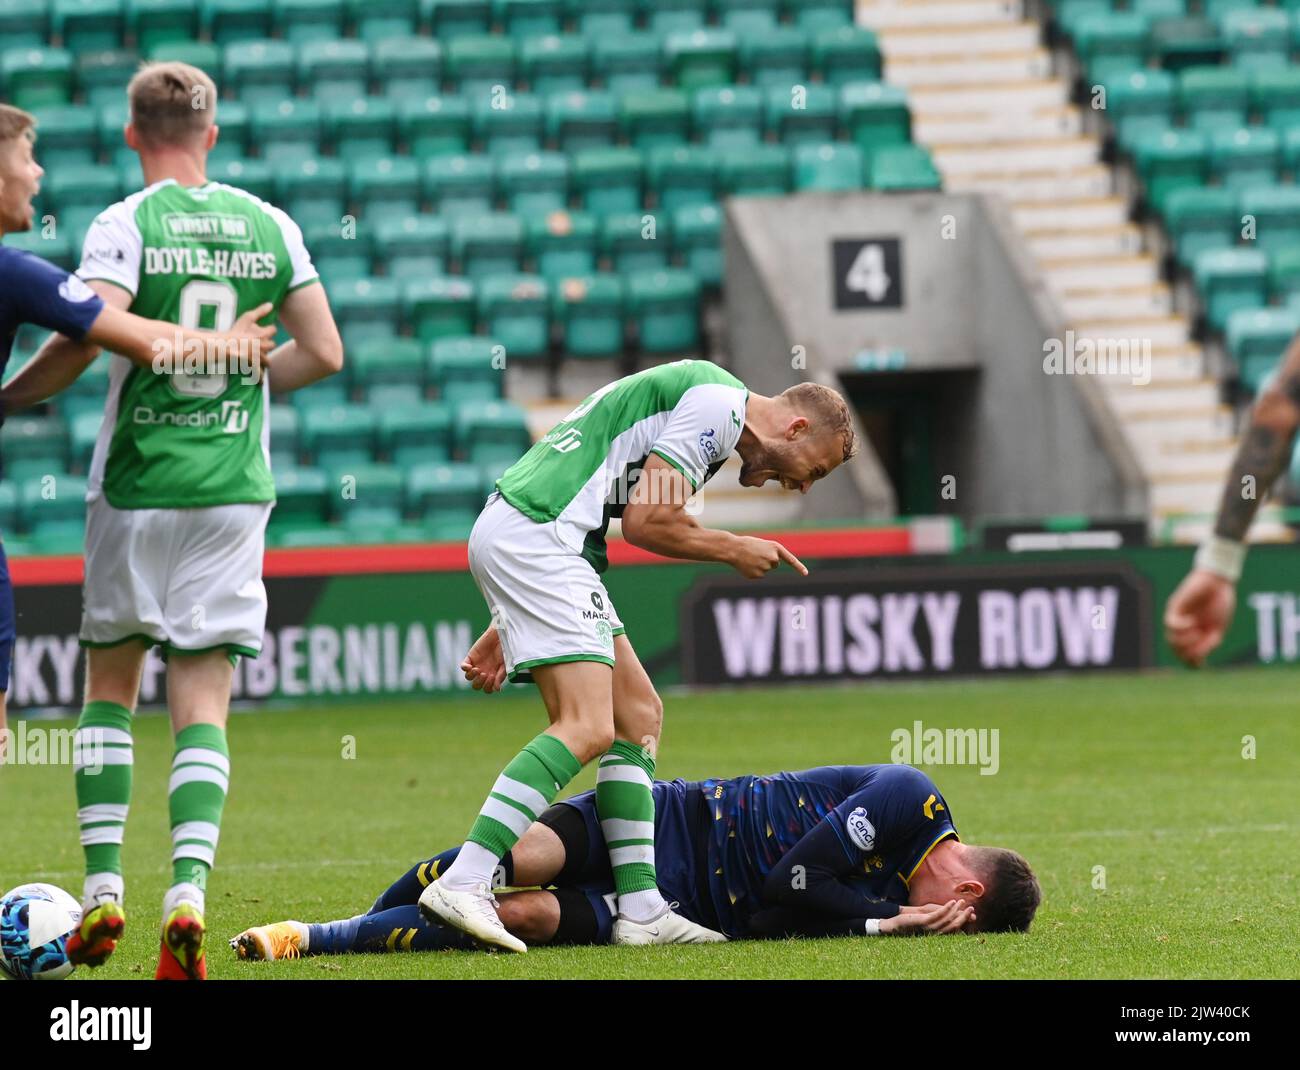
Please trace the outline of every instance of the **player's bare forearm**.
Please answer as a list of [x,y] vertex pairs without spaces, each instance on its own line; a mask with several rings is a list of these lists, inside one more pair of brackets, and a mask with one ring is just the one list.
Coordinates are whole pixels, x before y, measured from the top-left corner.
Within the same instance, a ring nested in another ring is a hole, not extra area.
[[328,303],[324,287],[317,282],[303,286],[287,295],[279,310],[279,318],[292,337],[291,341],[275,350],[270,359],[269,383],[273,392],[282,393],[298,389],[342,370],[344,356],[343,345]]
[[623,527],[624,538],[637,547],[662,556],[686,560],[709,561],[732,564],[739,537],[727,531],[705,528],[682,509],[652,511],[645,514],[633,513],[631,524],[625,512]]
[[59,334],[52,334],[42,345],[35,356],[8,381],[0,392],[0,399],[5,411],[12,412],[31,407],[62,391],[73,383],[100,353],[100,348],[93,344],[78,342]]
[[1259,398],[1251,414],[1249,426],[1242,440],[1225,487],[1214,529],[1217,537],[1242,542],[1258,509],[1260,496],[1271,487],[1288,464],[1296,431],[1300,423],[1300,337],[1292,341],[1275,381]]
[[331,358],[305,349],[294,339],[272,351],[270,358],[271,367],[268,374],[272,392],[285,393],[305,387],[340,371],[342,365],[340,348],[337,362]]

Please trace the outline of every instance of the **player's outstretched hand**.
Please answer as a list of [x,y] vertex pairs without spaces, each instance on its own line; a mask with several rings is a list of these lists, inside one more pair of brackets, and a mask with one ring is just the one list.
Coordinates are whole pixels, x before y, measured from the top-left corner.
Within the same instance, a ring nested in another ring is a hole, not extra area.
[[975,918],[974,908],[965,906],[965,901],[960,899],[941,904],[929,904],[918,907],[903,907],[897,917],[881,920],[880,933],[895,935],[920,935],[954,933],[960,931]]
[[1234,614],[1236,597],[1235,588],[1230,580],[1204,569],[1194,569],[1181,583],[1171,596],[1165,608],[1164,625],[1166,638],[1175,654],[1189,666],[1200,667],[1208,655],[1219,646]]
[[479,690],[489,694],[499,691],[503,687],[506,676],[506,669],[500,643],[499,634],[494,626],[489,626],[474,644],[461,664],[462,671],[474,690]]
[[746,578],[759,578],[780,565],[783,561],[802,575],[808,575],[808,569],[804,564],[779,542],[755,537],[740,536],[733,557],[732,564]]
[[274,347],[275,324],[261,325],[258,321],[272,312],[274,306],[268,301],[239,316],[229,333],[229,340],[237,346],[237,353],[249,355],[251,366],[248,370],[250,380],[260,382],[263,374],[269,367],[269,355]]

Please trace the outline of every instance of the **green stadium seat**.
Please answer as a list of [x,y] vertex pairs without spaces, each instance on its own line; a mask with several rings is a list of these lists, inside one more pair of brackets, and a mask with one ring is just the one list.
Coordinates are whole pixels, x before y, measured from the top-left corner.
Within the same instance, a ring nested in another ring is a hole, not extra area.
[[73,58],[69,50],[39,47],[6,48],[0,55],[0,94],[8,103],[25,110],[48,106],[71,104],[73,92]]
[[286,42],[273,40],[251,40],[230,43],[225,48],[223,59],[223,85],[236,92],[242,102],[252,107],[262,103],[274,105],[293,95],[297,79],[297,54],[293,46]]
[[126,20],[123,0],[53,0],[51,7],[52,32],[61,39],[63,47],[78,55],[93,51],[118,49],[122,45]]
[[1292,127],[1300,127],[1300,67],[1289,66],[1284,68],[1266,68],[1254,70],[1251,86],[1252,96],[1252,106],[1269,126],[1280,131]]
[[1280,139],[1276,131],[1263,127],[1242,127],[1235,129],[1224,128],[1213,130],[1210,136],[1210,176],[1228,189],[1241,189],[1261,185],[1270,185],[1277,180],[1281,152]]
[[403,315],[422,342],[431,342],[443,337],[464,335],[474,332],[477,320],[476,292],[473,283],[464,278],[446,277],[432,277],[407,281],[403,289]]
[[269,529],[323,523],[331,497],[331,489],[327,475],[321,468],[278,466],[272,469],[277,499],[269,520]]
[[315,267],[327,289],[336,283],[369,277],[371,273],[372,245],[369,228],[343,225],[336,219],[304,225],[305,242]]
[[323,129],[323,116],[319,103],[302,99],[285,99],[276,103],[262,102],[250,107],[250,142],[260,148],[264,158],[278,165],[318,155]]
[[760,32],[738,32],[738,68],[754,86],[766,89],[780,89],[788,93],[791,86],[807,84],[810,58],[809,42],[805,33],[795,26],[782,25]]
[[443,59],[443,49],[439,42],[429,37],[402,37],[374,40],[372,46],[372,64],[373,74],[382,94],[394,100],[403,114],[409,113],[416,114],[413,106],[428,97],[436,97],[441,87]]
[[41,555],[79,555],[83,552],[85,527],[83,510],[83,518],[55,521],[38,521],[32,530],[30,544],[33,548],[32,552]]
[[430,348],[427,379],[437,390],[440,399],[452,412],[462,407],[500,399],[503,393],[503,374],[506,358],[506,351],[499,340],[487,337],[448,335],[435,341]]
[[1300,292],[1300,247],[1276,250],[1270,258],[1269,273],[1269,287],[1270,297],[1275,301],[1287,304],[1294,308],[1298,306],[1296,299]]
[[1294,175],[1300,174],[1300,126],[1286,128],[1282,134],[1282,151],[1283,169]]
[[351,168],[351,192],[353,201],[360,216],[374,220],[390,216],[415,214],[418,210],[423,179],[419,162],[409,157],[399,156],[380,156],[356,159]]
[[822,144],[835,140],[838,126],[839,94],[837,90],[820,84],[769,89],[766,103],[766,128],[779,142],[789,145],[809,143]]
[[616,271],[623,275],[635,271],[644,272],[662,269],[668,266],[671,252],[671,233],[670,218],[666,211],[661,215],[634,213],[622,213],[606,216],[601,223],[601,249]]
[[116,168],[105,166],[48,173],[42,180],[45,203],[51,206],[63,227],[74,232],[81,226],[86,226],[104,209],[121,198],[123,188]]
[[444,461],[451,459],[453,428],[452,412],[446,403],[411,402],[406,404],[388,406],[378,413],[378,441],[380,453],[402,470],[421,463]]
[[15,556],[10,535],[17,528],[19,519],[18,490],[14,483],[8,480],[2,480],[0,484],[0,530],[5,533],[4,543],[6,555],[10,557]]
[[1240,197],[1240,209],[1243,216],[1253,217],[1255,224],[1255,243],[1266,252],[1273,252],[1300,244],[1300,189],[1293,185],[1272,185],[1242,189]]
[[354,26],[357,37],[370,43],[401,38],[414,38],[420,19],[420,0],[386,0],[381,6],[370,0],[347,0],[348,21]]
[[789,192],[792,182],[792,162],[790,149],[783,145],[764,144],[747,150],[743,153],[727,154],[722,156],[719,171],[719,186],[721,194],[746,196],[763,195],[781,195]]
[[78,88],[86,106],[95,107],[108,103],[117,103],[125,98],[127,85],[140,66],[140,55],[133,50],[113,49],[88,51],[78,55],[76,78]]
[[49,0],[5,0],[0,6],[0,40],[3,50],[43,46],[49,38]]
[[636,325],[641,349],[648,353],[667,353],[693,350],[699,345],[699,282],[691,272],[682,270],[631,274],[627,280],[627,305],[630,321]]
[[623,350],[624,321],[623,308],[624,298],[622,280],[606,273],[556,279],[553,286],[553,317],[558,329],[562,348],[569,355],[588,358],[618,356]]
[[1230,12],[1245,9],[1253,9],[1257,7],[1257,0],[1201,0],[1201,6],[1206,17],[1221,24]]
[[[314,464],[328,473],[342,466],[368,464],[373,455],[376,433],[375,415],[368,408],[345,405],[329,405],[308,407],[302,414],[301,438],[304,451],[314,459]],[[332,494],[338,494],[338,483],[333,483]]]
[[93,165],[96,159],[98,144],[98,126],[96,113],[85,106],[57,106],[37,109],[35,113],[39,138],[37,156],[42,166],[52,172],[67,166]]
[[563,209],[568,201],[569,161],[565,154],[553,152],[503,153],[497,161],[498,188],[509,210],[524,216],[543,215]]
[[1266,303],[1268,258],[1263,251],[1256,249],[1210,249],[1197,254],[1193,262],[1193,276],[1204,303],[1206,321],[1214,330],[1223,330],[1231,314],[1239,309],[1260,308]]
[[[150,61],[178,61],[198,67],[216,78],[221,72],[224,50],[214,43],[169,36],[152,44],[147,48],[140,48]],[[197,16],[192,5],[186,0],[179,0],[185,7],[188,13]],[[178,0],[160,0],[170,6]]]
[[436,211],[448,217],[491,213],[496,200],[495,185],[496,168],[492,159],[484,154],[440,156],[427,160],[424,169],[424,183],[427,197]]
[[284,404],[271,404],[267,409],[270,433],[270,449],[272,470],[282,467],[293,468],[299,464],[301,427],[299,414],[292,406]]
[[571,187],[577,199],[587,211],[599,215],[640,210],[643,199],[643,179],[645,163],[643,154],[639,150],[623,147],[582,150],[574,155],[571,173]]
[[1225,338],[1228,351],[1236,363],[1242,383],[1252,392],[1258,392],[1268,378],[1277,368],[1288,345],[1300,330],[1300,312],[1288,309],[1257,308],[1236,310],[1228,317]]
[[372,338],[389,338],[395,336],[398,323],[401,300],[399,283],[384,277],[341,281],[331,288],[329,296],[344,344],[350,348]]
[[436,37],[443,39],[479,34],[485,34],[489,31],[492,17],[491,0],[421,0],[421,11]]
[[463,95],[487,101],[500,86],[509,91],[515,83],[516,45],[508,36],[486,34],[473,36],[457,36],[448,41],[445,51],[445,75]]
[[446,269],[449,251],[449,226],[443,218],[431,215],[408,215],[403,217],[379,220],[375,227],[375,253],[377,261],[383,264],[386,275],[401,280],[443,274]]
[[1129,9],[1152,20],[1163,18],[1178,18],[1186,16],[1188,9],[1188,0],[1130,0]]
[[1149,53],[1164,69],[1177,72],[1190,67],[1218,64],[1223,61],[1226,52],[1225,45],[1216,25],[1208,19],[1199,17],[1160,19],[1153,20],[1150,27]]
[[[656,193],[658,207],[669,214],[682,206],[712,202],[717,196],[719,162],[729,158],[710,148],[692,145],[654,147],[647,154],[647,186]],[[746,158],[752,153],[761,152],[766,146],[755,145],[733,158]]]
[[209,179],[240,188],[265,200],[273,202],[278,198],[275,189],[275,174],[270,164],[266,161],[254,159],[219,159],[215,161],[210,160],[207,170]]
[[1173,75],[1163,70],[1134,70],[1105,83],[1105,111],[1114,124],[1118,140],[1122,147],[1130,149],[1138,138],[1158,136],[1172,126],[1177,104],[1176,93],[1177,84]]
[[1189,126],[1197,129],[1208,130],[1226,127],[1236,128],[1245,125],[1249,106],[1250,80],[1246,72],[1232,66],[1190,68],[1183,70],[1179,77],[1179,94],[1181,106]]
[[31,253],[72,272],[80,263],[80,249],[73,246],[71,236],[62,229],[56,227],[53,235],[47,237],[39,222],[30,230],[7,235],[4,240],[5,247],[17,249]]
[[721,285],[723,276],[722,233],[722,213],[717,203],[684,206],[672,214],[672,226],[674,246],[685,267],[690,270],[705,288],[717,290]]
[[312,384],[310,389],[300,389],[288,395],[278,396],[277,401],[291,405],[302,415],[311,410],[351,404],[352,400],[349,395],[344,377],[340,375],[334,375]]
[[544,132],[544,104],[541,98],[532,94],[517,93],[498,98],[495,94],[482,96],[472,110],[473,134],[487,152],[494,154],[541,151]]
[[[80,526],[80,534],[84,535],[86,479],[46,465],[45,471],[23,475],[12,469],[8,473],[18,485],[19,493],[20,525],[37,537],[32,540],[39,546],[42,540],[39,536],[49,532],[49,525],[67,524]],[[71,549],[50,550],[46,552],[75,552],[80,549],[79,538]]]
[[592,215],[585,213],[571,213],[566,210],[557,210],[526,218],[527,255],[535,262],[537,273],[551,281],[558,278],[591,274],[595,271],[598,247],[598,223]]
[[648,27],[652,32],[661,35],[678,32],[687,32],[704,27],[708,5],[702,0],[657,0],[654,4],[647,3],[644,9]]
[[1102,14],[1090,14],[1079,19],[1072,28],[1075,49],[1087,77],[1095,83],[1103,83],[1109,79],[1122,76],[1143,66],[1148,49],[1150,22],[1147,16],[1130,12],[1113,11]]
[[377,388],[398,387],[404,391],[406,403],[419,403],[423,399],[425,383],[425,345],[415,338],[396,338],[363,342],[348,353],[346,374],[353,392],[364,397],[373,404],[371,392]]
[[679,89],[689,92],[704,87],[734,83],[738,60],[738,48],[735,34],[727,30],[697,29],[689,32],[671,34],[665,39],[664,48],[666,66],[671,79]]
[[82,372],[80,376],[57,397],[60,403],[72,399],[86,400],[92,403],[101,414],[107,397],[109,381],[109,372],[111,357],[107,354],[101,354]]
[[572,154],[584,149],[605,147],[614,144],[618,135],[618,101],[613,93],[606,91],[584,91],[552,93],[545,102],[545,137],[562,151]]
[[841,86],[851,83],[876,81],[880,78],[881,66],[880,50],[874,33],[865,27],[847,26],[839,28],[818,31],[812,36],[811,55],[813,69],[820,73],[825,82],[833,86]]
[[344,22],[344,0],[273,0],[273,23],[278,36],[296,45],[335,39],[341,36]]
[[718,15],[720,24],[733,31],[769,32],[777,27],[783,0],[713,0],[712,6]]
[[616,93],[654,89],[659,86],[663,67],[663,51],[660,36],[650,33],[605,34],[594,40],[591,55],[591,72],[607,90]]
[[468,536],[483,506],[482,479],[479,469],[474,464],[450,464],[428,463],[410,468],[406,474],[407,511],[425,517],[426,530],[431,539],[462,540]]
[[559,92],[580,91],[586,87],[589,47],[587,39],[577,35],[550,34],[523,40],[520,52],[520,73],[533,93],[547,95]]
[[456,411],[455,420],[456,450],[464,459],[475,465],[510,464],[517,460],[532,446],[524,411],[518,406],[506,401],[489,401],[477,405],[462,406]]
[[292,519],[279,524],[275,522],[274,510],[267,531],[267,546],[286,549],[328,547],[352,545],[353,541],[345,530],[335,525],[309,522],[300,524]]
[[467,151],[470,141],[470,111],[468,102],[462,98],[429,96],[421,99],[399,101],[398,122],[401,137],[414,157],[427,160],[441,156],[461,154]]
[[683,91],[675,89],[632,90],[623,94],[620,105],[620,124],[631,146],[643,149],[661,145],[683,145],[689,140],[690,114],[689,96]]
[[568,15],[581,34],[590,39],[632,32],[636,16],[641,7],[641,0],[568,0]]
[[[355,98],[365,98],[369,83],[370,51],[367,43],[357,40],[317,39],[301,44],[297,51],[296,75],[298,83],[308,95],[322,101],[338,101],[350,104]],[[392,105],[384,102],[391,110]]]
[[372,463],[367,459],[339,462],[327,467],[327,478],[332,489],[331,500],[331,517],[351,527],[354,515],[364,514],[365,523],[375,526],[385,526],[400,523],[403,509],[405,477],[402,471],[390,465]]
[[0,456],[4,457],[5,476],[18,481],[33,475],[39,476],[64,470],[66,466],[68,446],[67,427],[58,417],[10,416],[0,428]]
[[201,0],[201,20],[209,38],[219,44],[225,44],[235,41],[265,39],[270,38],[272,29],[271,6],[270,0]]
[[910,118],[905,91],[899,87],[878,83],[861,83],[845,86],[841,91],[839,105],[840,126],[847,136],[866,152],[888,145],[906,145],[911,143]]
[[927,148],[914,144],[885,146],[875,149],[868,157],[866,169],[867,184],[870,188],[883,191],[918,190],[939,190],[943,183]]
[[1165,225],[1173,242],[1178,262],[1189,266],[1201,251],[1231,248],[1237,243],[1242,226],[1235,192],[1229,189],[1196,185],[1174,190],[1166,199],[1164,217]]
[[102,401],[98,410],[86,409],[69,418],[65,412],[70,434],[70,467],[75,472],[84,474],[89,470],[91,459],[103,420]]
[[493,0],[494,18],[505,32],[519,39],[560,34],[565,6],[563,0]]
[[239,102],[223,100],[218,104],[218,139],[208,158],[210,168],[213,162],[242,159],[247,156],[251,124],[250,113],[246,106]]
[[1269,68],[1286,68],[1289,60],[1290,46],[1289,42],[1290,22],[1286,12],[1271,8],[1254,7],[1225,12],[1219,20],[1232,64],[1259,70]]
[[451,225],[452,255],[460,263],[462,272],[474,280],[490,274],[512,274],[518,271],[523,249],[523,223],[517,216],[507,213],[493,213],[480,215],[454,218]]
[[807,30],[819,30],[850,26],[853,22],[853,11],[852,0],[787,0],[785,7],[787,14],[792,15],[795,23],[799,28]]
[[545,279],[537,275],[515,274],[490,274],[483,277],[479,287],[479,320],[483,327],[504,346],[509,360],[543,357],[549,349],[549,325],[550,307],[549,290]]
[[1208,141],[1203,133],[1189,130],[1171,129],[1157,136],[1139,138],[1133,148],[1139,174],[1145,183],[1147,200],[1163,213],[1166,198],[1173,190],[1189,186],[1204,185],[1208,174]]
[[794,148],[794,189],[799,190],[846,190],[863,188],[865,173],[865,159],[861,149],[852,144],[828,142],[819,144],[801,144]]
[[339,159],[310,157],[305,159],[284,163],[275,169],[277,195],[272,199],[281,207],[302,227],[324,223],[338,224],[347,210],[349,183],[347,168]]
[[694,129],[702,133],[705,143],[716,148],[743,148],[754,145],[762,140],[765,98],[762,90],[753,86],[724,86],[698,89],[692,97],[692,117]]
[[1107,16],[1113,11],[1111,0],[1058,0],[1052,5],[1053,19],[1064,35],[1074,39],[1077,35],[1079,23],[1098,15]]
[[358,159],[387,156],[393,153],[396,140],[397,119],[393,102],[387,98],[358,96],[348,100],[336,99],[327,101],[325,105],[326,127],[327,135],[336,155],[345,159]]

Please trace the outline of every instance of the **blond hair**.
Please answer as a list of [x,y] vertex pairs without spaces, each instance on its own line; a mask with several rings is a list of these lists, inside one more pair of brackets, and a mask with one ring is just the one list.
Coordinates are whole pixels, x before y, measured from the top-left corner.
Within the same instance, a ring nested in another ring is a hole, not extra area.
[[187,144],[204,135],[214,122],[216,114],[217,90],[213,80],[199,68],[178,61],[145,63],[134,76],[127,87],[132,124],[143,141],[150,145],[170,145]]
[[28,140],[34,140],[36,121],[32,115],[18,108],[11,105],[0,103],[0,147],[6,146],[8,142],[25,136]]
[[807,382],[788,388],[782,395],[796,412],[810,419],[813,435],[834,434],[840,438],[843,448],[843,461],[847,461],[858,452],[858,443],[849,408],[843,397],[834,390],[816,383]]

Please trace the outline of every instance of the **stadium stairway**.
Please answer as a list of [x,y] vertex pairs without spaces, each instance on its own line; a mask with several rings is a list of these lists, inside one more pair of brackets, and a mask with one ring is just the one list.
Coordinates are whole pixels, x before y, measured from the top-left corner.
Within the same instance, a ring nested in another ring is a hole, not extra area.
[[[1078,339],[1150,339],[1150,383],[1137,386],[1129,374],[1107,375],[1108,394],[1149,481],[1152,530],[1189,542],[1200,539],[1217,507],[1223,479],[1235,449],[1235,422],[1200,344],[1193,340],[1193,322],[1160,273],[1160,243],[1134,221],[1135,194],[1128,177],[1104,160],[1104,120],[1071,100],[1072,53],[1049,51],[1043,26],[1020,0],[859,0],[856,20],[878,34],[885,81],[906,89],[913,118],[913,140],[929,148],[947,190],[996,193],[1004,198]],[[1254,537],[1281,536],[1285,531],[1272,510],[1263,511]]]

